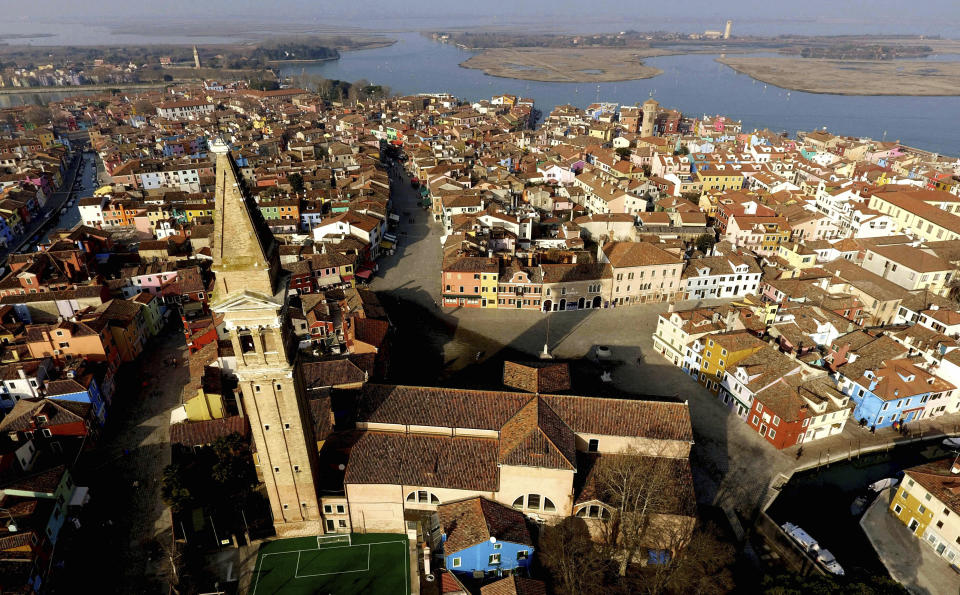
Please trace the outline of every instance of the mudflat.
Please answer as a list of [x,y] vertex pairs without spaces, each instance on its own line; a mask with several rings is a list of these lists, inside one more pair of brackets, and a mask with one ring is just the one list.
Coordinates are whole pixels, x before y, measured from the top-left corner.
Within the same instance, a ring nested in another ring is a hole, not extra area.
[[920,60],[899,60],[883,61],[861,60],[829,60],[780,57],[732,57],[719,57],[717,61],[753,78],[782,88],[814,93],[848,95],[956,96],[960,94],[960,62],[943,62]]
[[523,47],[519,48],[494,48],[485,50],[459,65],[463,67],[483,70],[487,75],[526,80],[549,82],[610,82],[650,78],[662,74],[661,70],[644,64],[642,59],[675,53],[656,49],[614,49],[602,48],[592,49]]

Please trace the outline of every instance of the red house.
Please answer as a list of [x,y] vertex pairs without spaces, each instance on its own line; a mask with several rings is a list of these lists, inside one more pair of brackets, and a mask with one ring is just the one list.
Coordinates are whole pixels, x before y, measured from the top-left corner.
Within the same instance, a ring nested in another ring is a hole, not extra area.
[[797,394],[797,389],[782,377],[754,395],[754,404],[747,417],[747,423],[777,449],[782,449],[801,443],[805,430],[804,422],[809,416],[808,403]]
[[17,440],[24,439],[35,439],[40,440],[56,436],[77,437],[87,436],[91,433],[93,412],[91,404],[86,402],[60,401],[42,398],[33,398],[18,400],[13,408],[0,423],[0,433],[5,433],[11,437],[16,436]]

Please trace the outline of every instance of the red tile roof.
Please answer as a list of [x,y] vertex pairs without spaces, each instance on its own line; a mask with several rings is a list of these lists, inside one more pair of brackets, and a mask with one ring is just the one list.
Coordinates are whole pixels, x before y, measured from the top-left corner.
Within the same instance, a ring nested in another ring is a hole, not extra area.
[[444,555],[448,555],[487,541],[492,537],[500,541],[532,546],[532,540],[526,526],[524,514],[500,503],[481,497],[475,497],[438,506],[437,511],[447,539],[444,543]]

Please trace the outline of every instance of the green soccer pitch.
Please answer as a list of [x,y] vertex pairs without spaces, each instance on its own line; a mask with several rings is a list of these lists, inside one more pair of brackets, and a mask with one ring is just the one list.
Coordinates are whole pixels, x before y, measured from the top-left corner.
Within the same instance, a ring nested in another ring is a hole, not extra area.
[[294,538],[268,542],[261,545],[250,591],[251,595],[312,595],[316,594],[347,595],[359,594],[384,595],[410,595],[410,571],[407,536],[394,534],[350,534],[350,542],[313,537]]

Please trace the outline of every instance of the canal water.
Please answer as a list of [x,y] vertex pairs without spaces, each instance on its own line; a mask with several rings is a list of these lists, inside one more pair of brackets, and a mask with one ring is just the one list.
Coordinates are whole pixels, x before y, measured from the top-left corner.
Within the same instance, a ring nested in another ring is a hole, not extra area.
[[878,496],[866,488],[870,483],[889,477],[902,477],[902,470],[933,460],[956,455],[942,448],[940,439],[924,443],[917,443],[898,447],[886,452],[878,452],[794,475],[766,512],[779,526],[788,521],[801,527],[818,540],[819,544],[832,552],[849,576],[870,575],[886,571],[859,525],[861,515],[851,515],[850,506],[859,495],[867,495],[869,505]]
[[841,96],[790,91],[758,82],[715,61],[716,55],[694,54],[650,58],[645,62],[665,72],[651,79],[596,84],[536,82],[489,76],[480,70],[463,68],[458,65],[476,53],[436,42],[416,33],[398,33],[396,44],[385,48],[343,53],[338,61],[287,65],[280,70],[283,75],[315,74],[326,78],[353,81],[363,78],[375,83],[389,85],[395,93],[448,92],[471,101],[503,93],[532,97],[545,115],[556,105],[570,104],[582,107],[599,100],[630,104],[644,101],[652,94],[663,106],[678,109],[689,115],[722,114],[742,120],[744,130],[767,128],[792,134],[825,126],[834,133],[901,141],[910,145],[950,155],[960,155],[960,97],[872,96]]

